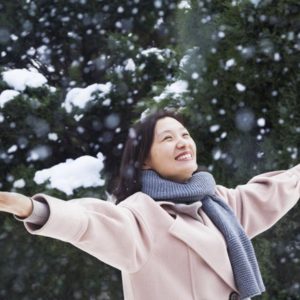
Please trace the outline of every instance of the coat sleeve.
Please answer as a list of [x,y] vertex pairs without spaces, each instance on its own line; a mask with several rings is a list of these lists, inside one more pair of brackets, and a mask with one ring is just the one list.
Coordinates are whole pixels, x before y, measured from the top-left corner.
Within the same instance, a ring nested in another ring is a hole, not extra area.
[[45,236],[68,242],[80,249],[94,256],[100,260],[114,267],[127,272],[133,272],[137,271],[147,258],[150,251],[152,240],[151,233],[147,226],[141,218],[135,216],[128,208],[117,205],[110,202],[91,198],[84,198],[65,201],[43,194],[39,194],[32,197],[37,200],[46,202],[49,206],[50,212],[49,218],[43,226],[36,226],[33,224],[24,222],[26,229],[32,234]]
[[266,173],[253,177],[247,184],[238,186],[234,189],[229,189],[219,185],[217,185],[217,194],[227,201],[237,216],[241,224],[244,228],[249,237],[253,237],[268,229],[274,224],[292,208],[296,204],[300,197],[300,163],[294,167],[288,170],[282,171],[275,171]]

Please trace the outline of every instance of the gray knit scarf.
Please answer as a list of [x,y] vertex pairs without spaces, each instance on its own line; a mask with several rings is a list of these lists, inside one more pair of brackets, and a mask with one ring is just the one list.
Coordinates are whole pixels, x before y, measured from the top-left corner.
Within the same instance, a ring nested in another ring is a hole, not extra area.
[[230,207],[221,199],[215,193],[216,184],[213,176],[207,172],[200,172],[194,173],[192,177],[185,183],[180,183],[165,179],[152,170],[143,170],[141,179],[142,181],[142,191],[157,201],[170,201],[176,203],[183,203],[190,204],[196,201],[201,201],[203,210],[220,231],[223,235],[227,245],[227,249],[233,271],[235,282],[241,299],[245,299],[260,294],[265,291],[258,264],[252,244]]

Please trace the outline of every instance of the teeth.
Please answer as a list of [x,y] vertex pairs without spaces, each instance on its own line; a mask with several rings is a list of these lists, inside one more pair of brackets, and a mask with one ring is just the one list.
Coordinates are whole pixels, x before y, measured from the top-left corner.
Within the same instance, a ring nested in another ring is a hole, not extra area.
[[179,160],[183,160],[188,159],[192,157],[191,154],[187,154],[180,156],[176,159]]

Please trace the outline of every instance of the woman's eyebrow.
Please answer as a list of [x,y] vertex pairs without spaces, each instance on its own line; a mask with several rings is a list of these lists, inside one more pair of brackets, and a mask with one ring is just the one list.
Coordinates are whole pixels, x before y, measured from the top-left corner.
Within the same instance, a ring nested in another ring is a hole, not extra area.
[[[158,132],[158,136],[160,136],[166,133],[171,133],[175,131],[176,130],[165,130],[163,131],[159,133]],[[184,127],[177,128],[181,131],[186,131],[188,130]]]

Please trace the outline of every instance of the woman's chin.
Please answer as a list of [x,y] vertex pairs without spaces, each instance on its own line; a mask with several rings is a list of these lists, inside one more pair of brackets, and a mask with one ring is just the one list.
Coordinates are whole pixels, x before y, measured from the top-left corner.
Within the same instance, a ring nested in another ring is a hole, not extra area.
[[176,176],[175,174],[168,177],[170,178],[170,179],[177,182],[183,183],[188,181],[192,176],[194,171],[192,170],[183,170],[179,172],[178,172]]
[[180,176],[181,175],[186,178],[187,178],[191,177],[194,172],[198,169],[198,166],[193,163],[190,164],[185,166],[183,166],[180,168],[178,168],[177,174]]

